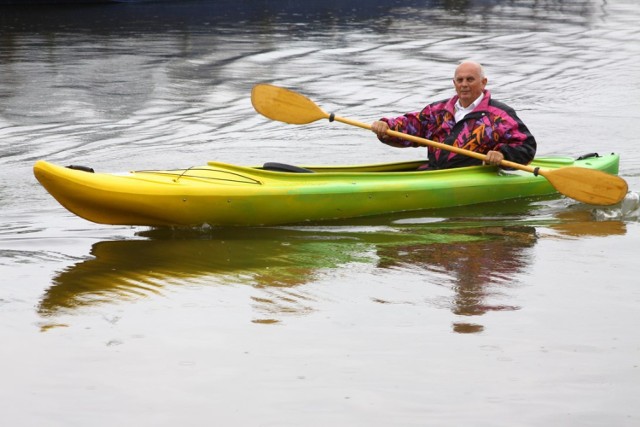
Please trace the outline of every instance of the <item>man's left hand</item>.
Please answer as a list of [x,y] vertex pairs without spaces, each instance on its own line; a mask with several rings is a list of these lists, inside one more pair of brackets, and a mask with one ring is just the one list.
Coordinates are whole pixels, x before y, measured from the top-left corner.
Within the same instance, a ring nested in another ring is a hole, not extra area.
[[504,160],[504,156],[501,152],[497,151],[488,151],[486,155],[485,164],[494,165],[498,165]]

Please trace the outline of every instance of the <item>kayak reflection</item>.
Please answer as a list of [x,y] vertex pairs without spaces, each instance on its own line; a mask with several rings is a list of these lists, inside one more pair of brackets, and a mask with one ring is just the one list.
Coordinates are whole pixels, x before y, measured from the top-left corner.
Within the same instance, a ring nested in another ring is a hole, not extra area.
[[[470,247],[487,239],[482,233],[463,229],[448,229],[439,225],[423,225],[417,226],[323,228],[306,227],[294,228],[221,229],[209,232],[153,230],[146,233],[149,239],[139,240],[105,241],[94,244],[91,251],[92,258],[80,262],[63,271],[54,278],[52,287],[46,292],[39,309],[42,316],[93,304],[138,298],[151,294],[162,294],[164,289],[170,286],[189,285],[251,285],[257,290],[252,302],[258,305],[263,314],[277,315],[294,312],[303,313],[312,309],[308,306],[314,298],[305,296],[306,289],[296,289],[295,296],[286,290],[313,282],[321,273],[338,268],[347,268],[355,263],[362,263],[373,268],[389,268],[408,259],[400,253],[407,248],[436,248],[443,258],[433,257],[430,263],[443,261],[456,253],[461,242]],[[441,266],[447,270],[459,267],[445,262]],[[432,272],[432,265],[425,265],[427,273]],[[431,274],[426,274],[426,282],[430,282]],[[477,280],[484,281],[484,277],[478,276]]]
[[[358,263],[374,275],[393,269],[400,275],[416,275],[426,287],[418,299],[452,311],[456,319],[482,315],[487,312],[517,310],[518,306],[494,301],[509,301],[507,293],[517,286],[532,257],[532,249],[539,237],[535,226],[492,224],[492,220],[470,221],[451,219],[433,219],[424,223],[398,222],[390,226],[306,226],[286,228],[183,230],[156,229],[139,233],[140,240],[103,241],[93,244],[90,258],[77,263],[58,274],[41,300],[38,310],[45,317],[68,313],[98,304],[133,300],[156,294],[163,295],[178,286],[249,286],[253,288],[250,304],[256,312],[253,322],[270,323],[281,321],[283,316],[305,314],[314,311],[315,291],[312,283],[340,268],[347,272]],[[466,322],[454,322],[455,332],[479,332],[482,326]],[[620,229],[609,226],[597,229],[600,234],[624,234],[624,226]],[[571,235],[579,235],[579,227],[564,225],[556,229],[560,235],[567,230]],[[431,296],[440,292],[443,286],[451,293],[445,300]],[[591,222],[585,232],[593,232],[594,226]],[[384,303],[388,301],[372,297],[374,301]]]

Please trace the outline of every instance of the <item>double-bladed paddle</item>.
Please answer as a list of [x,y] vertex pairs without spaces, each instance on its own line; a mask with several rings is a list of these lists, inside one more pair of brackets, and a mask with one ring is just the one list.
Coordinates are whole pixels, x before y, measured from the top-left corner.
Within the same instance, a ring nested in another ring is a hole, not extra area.
[[[596,205],[613,205],[620,202],[627,195],[628,187],[626,181],[620,177],[597,170],[579,167],[564,167],[556,169],[545,169],[503,160],[500,165],[506,167],[520,170],[540,175],[547,179],[556,190],[566,196],[581,202]],[[367,124],[337,116],[326,112],[305,96],[287,89],[267,84],[258,84],[252,89],[251,100],[256,111],[270,119],[292,124],[306,124],[322,119],[327,119],[370,130],[371,126]],[[421,145],[426,145],[486,161],[486,155],[472,151],[391,130],[387,130],[387,135],[411,141]]]

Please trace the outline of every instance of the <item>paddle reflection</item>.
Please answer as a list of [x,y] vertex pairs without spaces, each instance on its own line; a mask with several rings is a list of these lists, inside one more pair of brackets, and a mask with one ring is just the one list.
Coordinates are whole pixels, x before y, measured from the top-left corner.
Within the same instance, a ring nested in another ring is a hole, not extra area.
[[[404,273],[425,283],[415,300],[448,309],[455,315],[454,331],[467,333],[481,331],[483,327],[477,323],[457,320],[478,317],[489,311],[511,311],[520,307],[508,303],[510,293],[518,285],[532,258],[532,249],[539,238],[539,232],[534,225],[508,226],[485,219],[481,223],[450,219],[423,223],[399,222],[392,226],[365,226],[235,229],[174,231],[168,230],[152,230],[138,234],[141,240],[101,241],[92,246],[90,257],[59,273],[41,300],[38,310],[45,317],[68,313],[98,304],[133,300],[156,294],[161,295],[179,286],[250,286],[254,289],[249,302],[255,312],[254,323],[278,323],[284,316],[310,313],[316,309],[318,287],[309,285],[339,269],[347,271],[359,262],[373,276],[393,269],[400,279]],[[559,224],[551,224],[544,229],[570,236],[624,234],[624,224],[586,222],[583,228],[575,218],[566,219]],[[432,295],[440,294],[443,286],[450,293],[445,301]],[[386,303],[383,299],[372,297],[375,302]]]
[[[575,211],[569,211],[557,213],[556,216],[560,221],[549,227],[561,236],[568,237],[581,237],[585,236],[604,237],[614,235],[622,235],[626,234],[626,223],[621,220],[594,221],[592,212],[588,210],[579,210]],[[614,211],[616,208],[611,208],[607,211]]]

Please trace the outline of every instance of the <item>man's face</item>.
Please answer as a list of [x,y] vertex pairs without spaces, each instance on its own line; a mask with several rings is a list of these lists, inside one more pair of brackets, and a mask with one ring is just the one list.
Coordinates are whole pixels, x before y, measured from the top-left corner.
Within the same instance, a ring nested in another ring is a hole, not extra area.
[[464,107],[468,106],[480,96],[486,85],[487,81],[486,77],[481,77],[480,70],[478,67],[472,64],[461,64],[456,70],[453,81],[456,92],[459,96],[460,104]]

